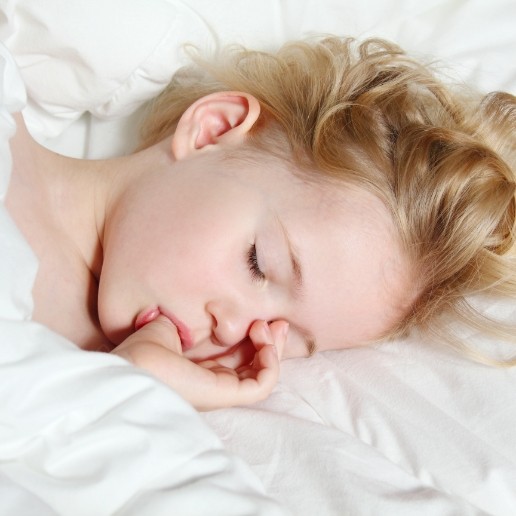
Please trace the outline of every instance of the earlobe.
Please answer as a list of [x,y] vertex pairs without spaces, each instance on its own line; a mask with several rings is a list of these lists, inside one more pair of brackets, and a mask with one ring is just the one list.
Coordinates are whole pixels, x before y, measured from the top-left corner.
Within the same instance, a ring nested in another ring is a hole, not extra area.
[[237,144],[244,140],[246,135],[253,126],[260,115],[260,105],[256,98],[251,95],[240,92],[219,92],[203,97],[198,100],[187,109],[179,121],[171,141],[173,155],[176,160],[183,159],[198,151],[208,150],[218,145]]

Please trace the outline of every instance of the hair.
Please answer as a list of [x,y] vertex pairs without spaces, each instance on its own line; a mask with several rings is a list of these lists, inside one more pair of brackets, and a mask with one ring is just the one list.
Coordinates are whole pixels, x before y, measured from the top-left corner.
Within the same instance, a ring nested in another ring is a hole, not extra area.
[[[443,329],[440,317],[444,312],[473,327],[506,339],[514,339],[516,328],[493,321],[472,307],[467,298],[478,293],[516,297],[515,231],[516,99],[512,94],[497,92],[483,97],[462,86],[446,84],[431,67],[420,64],[396,45],[380,39],[356,40],[331,37],[287,44],[274,53],[247,50],[240,47],[231,47],[208,61],[195,56],[195,66],[179,70],[167,88],[151,105],[142,128],[142,149],[172,134],[182,113],[198,98],[217,91],[243,91],[257,97],[263,111],[249,138],[250,147],[279,154],[311,174],[355,184],[377,195],[391,211],[404,249],[418,269],[419,295],[397,324],[383,338],[402,336],[415,326],[445,339],[452,346],[468,351],[468,346]],[[514,365],[515,359],[490,362]]]

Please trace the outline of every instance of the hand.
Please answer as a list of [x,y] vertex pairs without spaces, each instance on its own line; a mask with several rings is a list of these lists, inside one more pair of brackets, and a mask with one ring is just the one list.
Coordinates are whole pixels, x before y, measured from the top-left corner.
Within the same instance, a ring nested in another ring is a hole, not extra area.
[[194,363],[182,355],[181,343],[176,328],[168,318],[161,315],[141,328],[116,347],[112,352],[147,370],[174,389],[199,410],[210,410],[237,405],[253,403],[265,399],[272,391],[278,380],[280,368],[279,362],[288,332],[288,323],[280,320],[269,324],[264,321],[255,321],[251,326],[248,339],[255,348],[254,358],[251,363],[239,367],[235,369],[216,361],[208,361]]

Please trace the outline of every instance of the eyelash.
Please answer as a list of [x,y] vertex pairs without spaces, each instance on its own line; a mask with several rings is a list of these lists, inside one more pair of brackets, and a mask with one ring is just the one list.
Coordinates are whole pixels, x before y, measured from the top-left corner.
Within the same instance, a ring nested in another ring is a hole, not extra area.
[[249,249],[247,257],[248,266],[253,280],[257,282],[265,281],[265,274],[261,270],[258,263],[256,248],[256,244],[252,244]]

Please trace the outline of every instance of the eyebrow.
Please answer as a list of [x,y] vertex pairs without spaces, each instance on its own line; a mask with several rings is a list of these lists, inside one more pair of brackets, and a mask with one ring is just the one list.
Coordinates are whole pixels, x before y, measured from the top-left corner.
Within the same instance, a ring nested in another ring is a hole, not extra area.
[[[277,222],[282,231],[283,236],[286,242],[288,250],[294,277],[295,293],[296,298],[300,298],[302,296],[303,286],[303,276],[301,264],[298,253],[294,245],[293,245],[287,229],[277,215],[276,218]],[[315,338],[311,333],[301,328],[296,327],[297,331],[301,334],[306,346],[308,357],[309,357],[315,354],[318,348]]]

